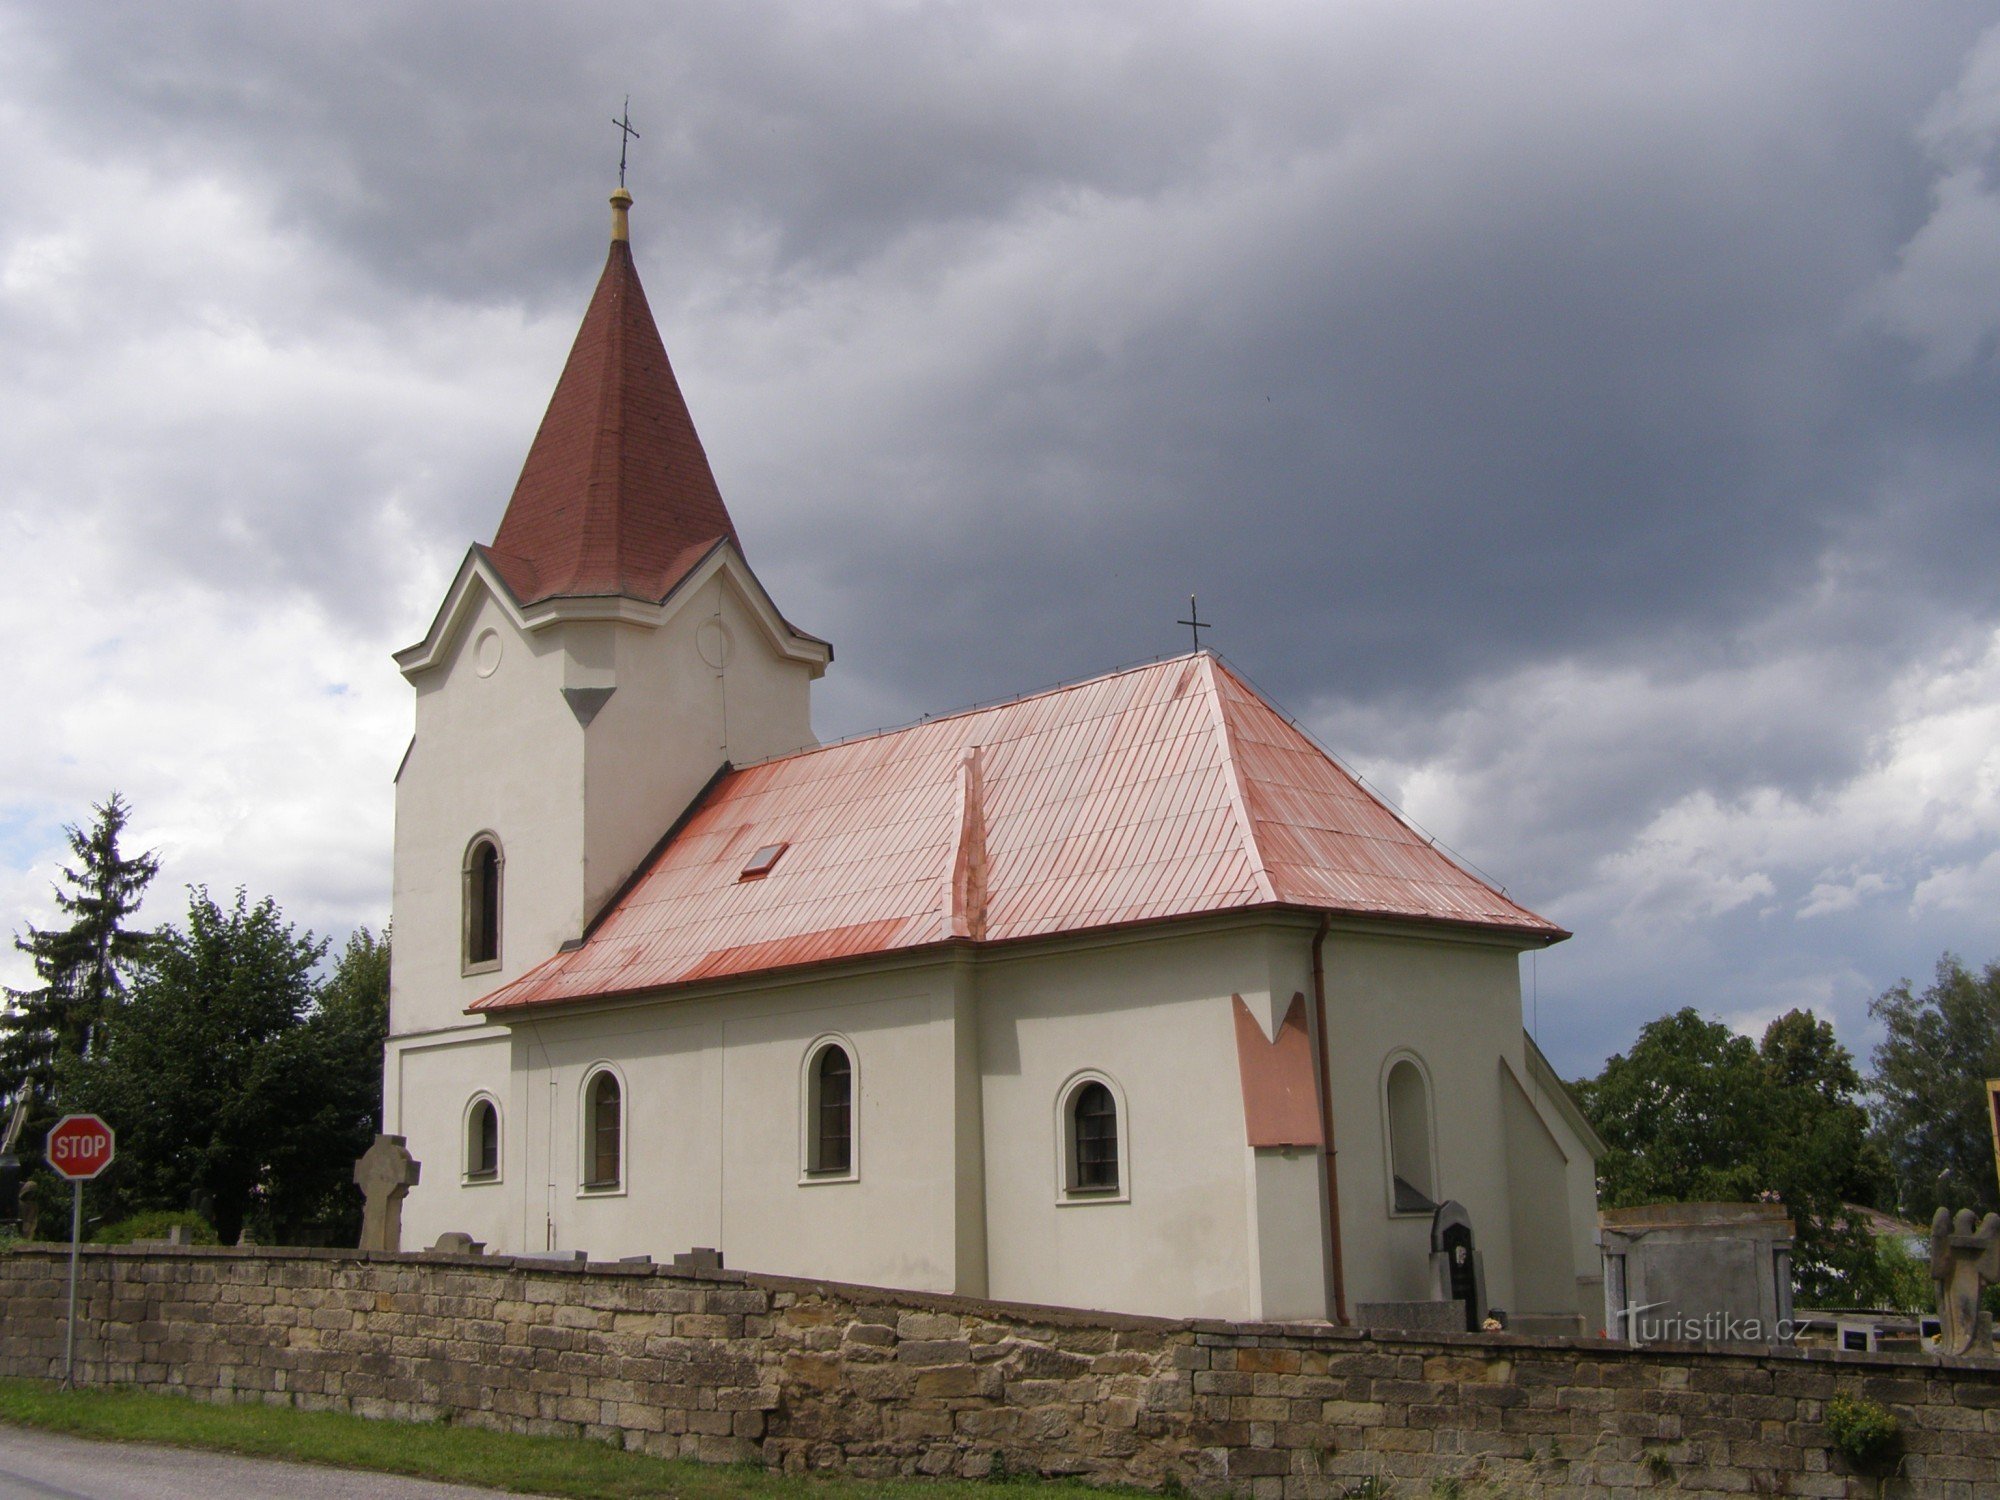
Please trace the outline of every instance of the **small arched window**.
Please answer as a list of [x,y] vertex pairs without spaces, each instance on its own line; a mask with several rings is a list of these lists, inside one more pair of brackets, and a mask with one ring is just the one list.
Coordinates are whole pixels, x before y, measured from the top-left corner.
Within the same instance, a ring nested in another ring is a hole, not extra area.
[[499,966],[503,861],[497,840],[483,833],[469,846],[464,865],[464,968],[469,972]]
[[1056,1119],[1058,1154],[1058,1202],[1125,1202],[1129,1195],[1129,1144],[1123,1092],[1111,1078],[1093,1070],[1072,1076],[1058,1095]]
[[470,1183],[498,1180],[500,1164],[500,1125],[497,1105],[489,1098],[481,1096],[474,1099],[467,1113],[466,1134],[465,1177]]
[[806,1097],[806,1172],[813,1177],[852,1177],[855,1171],[855,1069],[847,1046],[831,1040],[819,1046],[809,1057]]
[[622,1148],[623,1128],[621,1091],[618,1078],[607,1068],[595,1073],[586,1088],[586,1175],[584,1186],[587,1190],[609,1190],[622,1186]]
[[1430,1213],[1437,1208],[1429,1090],[1423,1071],[1413,1059],[1404,1056],[1391,1064],[1384,1087],[1390,1162],[1392,1208],[1395,1213]]
[[1072,1191],[1083,1193],[1116,1192],[1119,1187],[1118,1124],[1116,1103],[1108,1087],[1094,1079],[1077,1088],[1071,1102],[1073,1154]]

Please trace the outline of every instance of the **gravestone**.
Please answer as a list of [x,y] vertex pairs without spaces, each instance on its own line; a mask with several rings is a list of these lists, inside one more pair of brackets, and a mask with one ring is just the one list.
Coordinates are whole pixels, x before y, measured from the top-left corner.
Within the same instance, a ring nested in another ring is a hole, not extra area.
[[40,1197],[36,1182],[31,1176],[22,1181],[18,1190],[17,1207],[20,1237],[28,1242],[39,1239]]
[[18,1158],[13,1152],[0,1153],[0,1223],[12,1223],[19,1217],[19,1194],[21,1174]]
[[1463,1205],[1450,1199],[1435,1209],[1430,1233],[1432,1286],[1434,1300],[1459,1302],[1463,1309],[1464,1331],[1481,1331],[1486,1304],[1483,1258],[1476,1245],[1470,1217]]
[[1981,1312],[1983,1287],[2000,1280],[2000,1214],[1990,1213],[1975,1225],[1972,1210],[1962,1210],[1955,1216],[1941,1206],[1934,1216],[1931,1234],[1931,1271],[1937,1294],[1940,1323],[1939,1352],[1952,1355],[1991,1354],[1991,1319]]
[[432,1253],[454,1254],[479,1256],[484,1254],[485,1242],[477,1240],[463,1232],[452,1231],[441,1234],[432,1247]]
[[366,1152],[357,1160],[353,1179],[364,1195],[364,1215],[359,1247],[362,1251],[397,1252],[400,1248],[403,1202],[410,1188],[418,1183],[421,1165],[408,1154],[403,1136],[378,1134]]

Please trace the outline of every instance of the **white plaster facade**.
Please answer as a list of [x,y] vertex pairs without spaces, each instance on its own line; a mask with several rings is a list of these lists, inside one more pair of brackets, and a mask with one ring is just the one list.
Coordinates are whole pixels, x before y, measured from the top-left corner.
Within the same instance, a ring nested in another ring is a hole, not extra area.
[[[863,961],[472,1023],[448,1013],[561,941],[549,928],[504,951],[499,972],[446,979],[443,1003],[406,983],[402,943],[446,971],[457,955],[458,909],[438,900],[399,911],[395,1036],[387,1053],[386,1130],[404,1135],[427,1169],[405,1210],[410,1243],[465,1230],[497,1251],[584,1250],[597,1259],[714,1246],[744,1269],[1133,1312],[1242,1318],[1327,1318],[1331,1307],[1326,1175],[1319,1150],[1249,1148],[1230,1007],[1239,995],[1269,1035],[1296,994],[1310,995],[1317,922],[1308,916],[1228,916],[981,951]],[[1469,1208],[1486,1258],[1489,1301],[1514,1313],[1571,1320],[1597,1307],[1593,1166],[1587,1131],[1522,1033],[1516,948],[1460,934],[1335,923],[1323,946],[1345,1304],[1427,1298],[1429,1215],[1394,1212],[1383,1074],[1391,1059],[1415,1057],[1426,1075],[1437,1192]],[[399,840],[399,866],[422,859],[433,868],[397,890],[455,880],[465,840],[490,827],[507,842],[507,921],[525,909],[574,914],[567,882],[540,888],[515,849],[562,845],[558,830],[512,829],[503,801],[510,776],[485,799],[461,788],[449,823],[425,811],[403,825],[432,844]],[[1119,1103],[1120,1192],[1081,1198],[1064,1192],[1062,1100],[1084,1072],[1108,1081]],[[835,1181],[807,1174],[805,1063],[826,1037],[849,1046],[855,1073],[854,1169]],[[615,1069],[624,1103],[621,1185],[608,1193],[585,1188],[586,1082],[597,1067]],[[467,1105],[478,1095],[501,1104],[501,1171],[493,1181],[465,1181]],[[453,785],[477,778],[441,745]],[[432,725],[481,722],[469,712],[435,714]]]

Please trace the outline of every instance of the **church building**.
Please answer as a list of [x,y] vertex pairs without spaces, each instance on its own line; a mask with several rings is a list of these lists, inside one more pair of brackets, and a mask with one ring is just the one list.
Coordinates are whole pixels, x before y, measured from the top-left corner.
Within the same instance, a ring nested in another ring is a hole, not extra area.
[[1438,1293],[1438,1224],[1469,1225],[1484,1278],[1472,1316],[1503,1307],[1515,1327],[1580,1330],[1599,1316],[1593,1133],[1521,1025],[1520,955],[1568,935],[1457,865],[1359,784],[1228,666],[1207,650],[835,745],[815,743],[808,700],[834,651],[788,619],[752,571],[639,285],[619,189],[608,261],[492,543],[471,546],[425,637],[395,658],[416,693],[415,735],[397,777],[393,976],[383,1122],[423,1164],[404,1211],[406,1246],[460,1230],[501,1253],[587,1252],[593,1260],[717,1247],[731,1268],[1040,1303],[1178,1316],[1358,1321]]

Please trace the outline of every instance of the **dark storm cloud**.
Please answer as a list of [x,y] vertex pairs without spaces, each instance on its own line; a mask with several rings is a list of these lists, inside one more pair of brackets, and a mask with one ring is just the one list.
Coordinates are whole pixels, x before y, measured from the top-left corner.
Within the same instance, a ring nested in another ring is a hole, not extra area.
[[[1516,80],[1352,169],[1341,137],[1314,143],[1285,163],[1246,159],[1211,191],[1241,237],[1225,257],[1202,241],[1215,224],[1165,218],[1158,243],[1125,242],[1090,272],[1115,298],[1117,278],[1180,270],[1183,294],[1106,348],[1072,332],[1088,295],[1018,309],[1033,330],[920,411],[921,422],[870,434],[897,451],[937,442],[965,458],[935,482],[960,494],[955,535],[932,538],[930,584],[907,581],[889,530],[847,529],[857,600],[915,587],[912,614],[1004,656],[1000,676],[1052,659],[1082,671],[1110,644],[1129,655],[1172,646],[1172,606],[1197,586],[1226,621],[1219,641],[1290,695],[1327,681],[1355,694],[1452,685],[1526,654],[1657,646],[1664,632],[1727,634],[1813,581],[1825,550],[1845,533],[1867,538],[1890,601],[1918,576],[1944,572],[1988,606],[1991,585],[1966,575],[2000,518],[1985,486],[1925,492],[1941,515],[1911,534],[1888,482],[1897,464],[1924,447],[1971,476],[1989,447],[1980,423],[1935,393],[1878,416],[1852,394],[1896,384],[1907,352],[1850,330],[1850,312],[1914,224],[1883,213],[1884,199],[1921,206],[1926,167],[1915,149],[1850,160],[1825,76],[1737,78],[1735,90],[1697,87],[1638,111],[1597,98],[1590,68],[1571,65]],[[1060,597],[1064,609],[1010,622],[1004,634],[959,602],[968,574],[1008,581],[992,593]],[[1878,134],[1915,120],[1931,84],[1841,105],[1879,109]],[[1509,118],[1521,95],[1545,88],[1538,119]],[[1263,201],[1234,201],[1231,186],[1264,178]]]
[[[568,185],[601,178],[612,140],[603,105],[631,86],[644,129],[639,183],[660,202],[658,261],[687,279],[721,268],[723,293],[654,280],[656,302],[738,303],[914,274],[947,277],[1015,225],[1055,224],[1046,281],[1010,285],[1017,336],[970,349],[944,389],[902,392],[864,418],[869,444],[917,459],[941,499],[914,553],[904,507],[864,456],[804,498],[755,490],[757,457],[718,446],[718,466],[750,477],[742,508],[777,510],[816,559],[832,533],[847,588],[841,638],[932,706],[964,693],[967,656],[987,659],[980,690],[1173,647],[1175,603],[1195,588],[1228,618],[1220,641],[1285,694],[1451,688],[1526,654],[1610,648],[1692,626],[1726,632],[1809,581],[1832,536],[1884,531],[1900,558],[1887,587],[1932,577],[1989,606],[1991,585],[1966,567],[2000,522],[1984,485],[1929,490],[1929,526],[1884,526],[1885,486],[1908,449],[1971,478],[1992,455],[1974,415],[1988,392],[1909,392],[1901,348],[1852,332],[1849,311],[1920,221],[1930,174],[1913,132],[1975,33],[1969,12],[1910,17],[1820,8],[1604,14],[1567,8],[1456,22],[1184,7],[1163,27],[1156,7],[600,7],[581,16],[538,6],[129,6],[41,11],[44,103],[89,97],[76,129],[180,167],[225,161],[399,288],[557,309],[580,300],[600,230]],[[1144,278],[1168,278],[1173,297],[1132,300],[1107,328],[1092,312]],[[923,646],[877,605],[927,622]],[[683,370],[699,411],[703,371]]]

